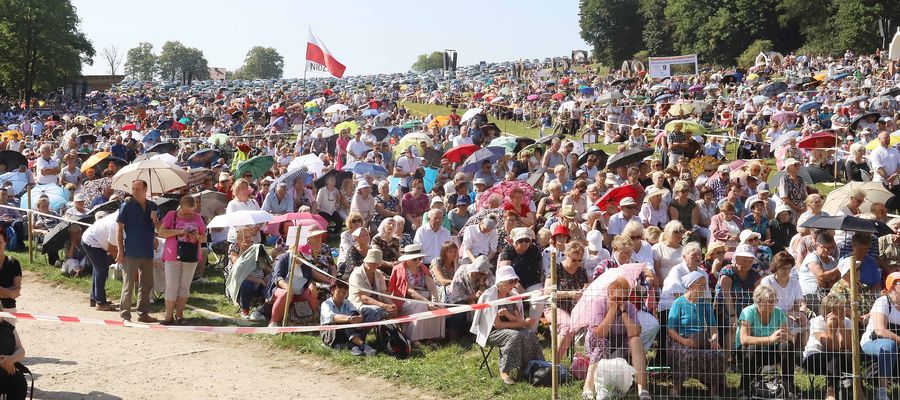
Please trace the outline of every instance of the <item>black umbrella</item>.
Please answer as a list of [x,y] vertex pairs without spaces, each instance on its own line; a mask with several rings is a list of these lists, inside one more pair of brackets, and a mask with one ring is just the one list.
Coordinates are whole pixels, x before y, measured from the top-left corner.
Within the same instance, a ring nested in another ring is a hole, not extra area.
[[171,153],[177,149],[177,145],[173,143],[169,142],[163,142],[155,145],[146,151],[149,153]]
[[724,84],[737,82],[738,78],[738,76],[736,72],[726,72],[720,80],[720,83]]
[[100,171],[106,170],[110,163],[114,163],[120,168],[125,166],[129,164],[129,162],[125,160],[118,157],[113,156],[109,156],[98,162],[95,166]]
[[6,171],[14,171],[18,169],[21,165],[27,165],[28,162],[26,158],[22,153],[15,151],[8,150],[0,151],[0,164],[6,164]]
[[117,211],[121,204],[121,200],[111,200],[106,202],[99,204],[88,211],[89,215],[95,215],[99,212],[102,211],[110,213]]
[[155,129],[161,131],[166,130],[171,128],[173,123],[173,120],[169,119],[159,123]]
[[157,197],[153,200],[158,206],[159,211],[158,212],[160,219],[166,215],[170,211],[176,210],[180,202],[180,198],[164,197]]
[[120,113],[115,114],[111,115],[111,119],[116,120],[123,120],[125,119],[125,115]]
[[97,139],[96,135],[90,134],[83,134],[78,136],[77,137],[77,141],[79,144],[90,143],[95,143]]
[[611,85],[615,85],[626,84],[634,83],[636,81],[635,78],[621,78],[615,80],[611,82]]
[[592,154],[596,155],[598,162],[597,169],[600,170],[605,169],[609,156],[606,152],[600,149],[595,149],[586,152],[579,157],[577,165],[579,167],[587,162],[588,157]]
[[900,87],[894,87],[892,88],[886,89],[879,93],[879,96],[888,96],[893,97],[899,95],[900,95]]
[[768,97],[775,96],[786,91],[787,91],[788,87],[787,83],[783,82],[774,82],[764,87],[761,91],[761,94]]
[[[64,247],[65,243],[69,238],[69,229],[73,223],[65,220],[62,220],[45,234],[43,238],[43,243],[41,247],[42,252],[48,254],[59,251]],[[72,219],[76,221],[90,224],[94,222],[94,215],[89,214],[78,217]],[[82,228],[85,228],[82,224]]]
[[236,111],[231,114],[232,119],[238,119],[242,118],[244,113],[241,111]]
[[536,140],[526,137],[517,137],[515,138],[516,144],[516,148],[515,146],[514,152],[518,152],[520,149],[532,144],[536,143]]
[[187,161],[189,166],[193,168],[200,167],[210,167],[211,163],[221,157],[221,153],[217,150],[213,149],[202,149],[196,152],[195,152],[188,157]]
[[654,150],[649,148],[629,148],[622,152],[611,156],[608,160],[606,168],[611,170],[619,167],[620,166],[626,166],[640,162],[645,158],[653,154]]
[[211,115],[203,115],[197,120],[204,123],[212,123],[215,121],[215,117]]
[[872,116],[876,119],[880,118],[880,114],[876,112],[866,112],[854,118],[851,122],[849,128],[853,132],[857,127],[859,123],[867,118],[867,117]]
[[379,127],[372,130],[372,134],[375,136],[378,141],[382,141],[388,136],[389,132],[387,128],[383,127]]
[[865,219],[853,216],[824,216],[820,215],[811,217],[802,223],[800,227],[819,229],[839,230],[855,232],[860,232],[875,233],[880,236],[893,233],[893,231],[885,224],[873,220]]
[[805,170],[809,175],[811,179],[812,183],[830,182],[834,182],[835,180],[833,173],[821,167],[817,166],[808,166],[806,167],[802,167],[801,170]]
[[557,134],[555,135],[551,135],[543,137],[535,141],[535,143],[540,144],[545,144],[551,142],[553,138],[565,139],[565,136],[561,134]]
[[315,186],[319,189],[325,187],[325,182],[328,177],[335,177],[336,186],[334,187],[340,188],[342,184],[345,179],[352,178],[352,173],[345,171],[340,171],[332,169],[315,180]]

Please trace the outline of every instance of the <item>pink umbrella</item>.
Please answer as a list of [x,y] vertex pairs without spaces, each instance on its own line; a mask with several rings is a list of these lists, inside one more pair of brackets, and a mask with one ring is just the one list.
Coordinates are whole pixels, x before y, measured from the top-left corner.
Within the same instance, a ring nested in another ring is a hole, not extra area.
[[789,121],[793,121],[797,119],[799,115],[794,112],[790,111],[782,111],[775,114],[771,117],[771,120],[781,123],[785,123]]
[[689,86],[688,92],[695,93],[704,91],[703,90],[704,86],[702,85],[697,84],[690,87]]
[[533,95],[528,95],[526,98],[527,101],[535,101],[539,99],[540,97],[540,95],[536,94],[531,94]]
[[328,223],[324,218],[318,215],[307,212],[296,212],[294,213],[281,214],[269,221],[264,231],[268,234],[273,235],[280,235],[279,229],[282,223],[289,222],[293,222],[293,225],[305,226],[308,225],[313,225],[321,229],[327,229]]

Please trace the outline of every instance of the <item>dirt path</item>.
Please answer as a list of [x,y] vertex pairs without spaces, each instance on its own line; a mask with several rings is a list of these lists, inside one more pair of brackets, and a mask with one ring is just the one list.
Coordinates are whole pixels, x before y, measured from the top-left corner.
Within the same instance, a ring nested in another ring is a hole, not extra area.
[[[35,398],[46,399],[266,399],[394,399],[407,398],[410,390],[374,377],[356,377],[327,362],[311,357],[272,348],[263,343],[231,336],[214,336],[201,334],[156,332],[145,330],[47,322],[21,321],[17,325],[27,353],[25,363],[35,375]],[[102,318],[116,318],[116,312],[99,313],[87,307],[88,299],[85,294],[39,282],[34,274],[26,274],[25,285],[18,309],[22,312]]]

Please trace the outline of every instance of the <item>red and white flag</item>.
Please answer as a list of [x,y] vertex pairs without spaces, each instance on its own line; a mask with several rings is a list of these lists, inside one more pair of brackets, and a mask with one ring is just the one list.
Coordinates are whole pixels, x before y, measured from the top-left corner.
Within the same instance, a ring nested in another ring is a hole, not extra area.
[[322,41],[310,29],[307,47],[306,58],[309,63],[311,68],[315,70],[325,70],[333,76],[339,78],[343,76],[346,67],[335,59]]

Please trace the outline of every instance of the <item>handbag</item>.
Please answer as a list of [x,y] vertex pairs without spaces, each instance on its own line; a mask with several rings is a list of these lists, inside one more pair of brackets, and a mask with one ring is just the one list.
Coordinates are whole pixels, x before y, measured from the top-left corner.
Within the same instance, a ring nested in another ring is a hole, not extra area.
[[[177,246],[176,257],[178,261],[189,263],[199,262],[199,258],[198,254],[199,250],[199,243],[189,242],[178,240],[177,241]],[[171,229],[175,229],[177,222],[177,210],[175,216]]]

